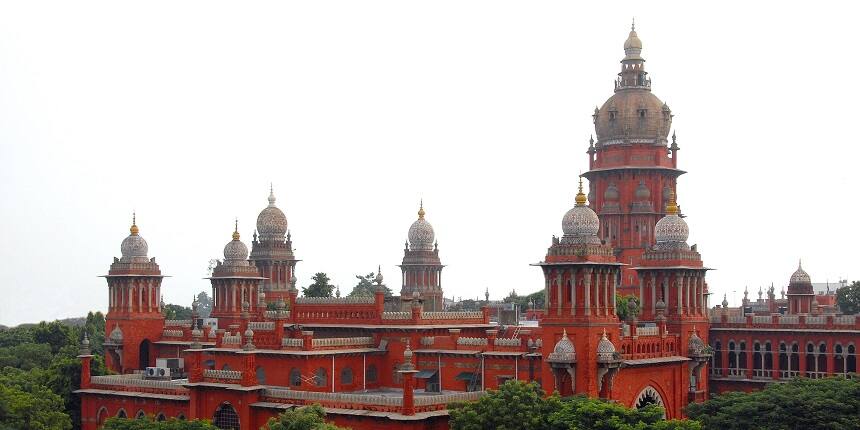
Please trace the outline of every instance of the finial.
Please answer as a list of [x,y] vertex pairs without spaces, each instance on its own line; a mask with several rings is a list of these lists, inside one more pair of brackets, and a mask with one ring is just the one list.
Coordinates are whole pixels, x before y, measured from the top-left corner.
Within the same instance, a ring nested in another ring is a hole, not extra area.
[[632,18],[631,31],[635,31],[635,17]]
[[677,215],[678,211],[674,190],[670,188],[669,193],[669,200],[666,207],[666,211],[667,215]]
[[139,229],[136,225],[136,211],[133,211],[133,215],[132,226],[130,227],[130,231],[131,235],[138,235],[139,231]]
[[568,337],[566,330],[566,328],[563,328],[563,337],[566,337],[564,338]]
[[582,176],[580,176],[579,179],[578,193],[577,193],[575,198],[576,206],[584,206],[587,200],[585,195],[583,192],[583,187]]
[[234,223],[234,231],[232,235],[233,240],[238,240],[240,239],[240,235],[238,231],[238,218],[235,218]]
[[420,201],[420,207],[418,213],[419,219],[423,219],[425,214],[425,212],[423,208],[423,197]]
[[274,184],[270,183],[270,194],[268,197],[269,205],[270,207],[275,205],[276,199],[273,192],[273,185]]
[[802,270],[802,261],[800,258],[798,261],[798,270]]

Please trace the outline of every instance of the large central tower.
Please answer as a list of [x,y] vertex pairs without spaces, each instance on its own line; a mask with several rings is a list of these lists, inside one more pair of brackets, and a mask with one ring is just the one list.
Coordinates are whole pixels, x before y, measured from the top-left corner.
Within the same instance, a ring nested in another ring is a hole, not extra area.
[[[641,56],[642,43],[633,27],[624,45],[625,56],[621,61],[621,70],[614,84],[614,94],[599,108],[595,108],[593,116],[597,141],[591,140],[588,150],[590,170],[583,174],[589,181],[589,201],[593,210],[599,215],[601,228],[597,235],[614,249],[619,262],[632,266],[637,264],[643,252],[655,245],[654,226],[664,215],[670,192],[675,192],[676,178],[685,172],[677,169],[677,146],[673,135],[671,145],[668,139],[672,121],[672,113],[668,106],[651,92],[651,81],[644,67],[645,61]],[[622,289],[636,285],[636,275],[631,269],[624,269],[621,283]]]

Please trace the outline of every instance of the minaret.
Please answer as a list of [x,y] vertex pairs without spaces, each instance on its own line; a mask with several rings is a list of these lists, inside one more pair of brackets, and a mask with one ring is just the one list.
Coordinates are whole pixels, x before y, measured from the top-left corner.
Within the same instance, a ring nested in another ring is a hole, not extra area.
[[266,278],[262,284],[266,302],[271,303],[277,303],[280,299],[288,303],[288,297],[291,286],[290,280],[294,277],[296,264],[299,260],[294,255],[292,246],[291,235],[288,229],[287,219],[284,213],[275,205],[276,199],[271,185],[268,199],[268,206],[261,211],[257,219],[257,228],[253,238],[250,259],[259,270],[259,276]]
[[[644,251],[655,244],[653,227],[661,217],[670,191],[675,191],[677,177],[685,172],[677,169],[677,144],[673,134],[671,147],[668,138],[672,123],[672,113],[668,106],[651,92],[651,81],[644,67],[645,60],[641,55],[643,45],[633,26],[624,45],[624,56],[621,62],[621,69],[614,84],[614,94],[599,108],[595,109],[593,116],[597,141],[588,145],[589,171],[583,174],[589,181],[589,188],[594,197],[590,204],[600,217],[601,229],[597,236],[614,248],[619,262],[634,267]],[[625,295],[636,290],[636,273],[624,268],[620,288]]]
[[797,269],[792,275],[787,289],[788,307],[787,314],[808,314],[812,313],[812,302],[814,298],[814,293],[813,288],[809,274],[803,269],[800,260]]
[[601,242],[597,235],[600,225],[597,214],[587,206],[581,181],[575,199],[575,206],[564,215],[562,222],[563,236],[559,239],[554,237],[544,260],[536,265],[542,268],[545,278],[545,295],[546,299],[545,316],[541,322],[543,354],[548,359],[543,371],[543,380],[546,385],[552,381],[554,386],[544,385],[548,391],[556,390],[563,396],[582,393],[594,397],[603,393],[601,380],[607,373],[593,373],[592,368],[616,365],[613,361],[599,362],[597,352],[604,330],[608,335],[604,348],[620,340],[619,321],[616,315],[615,304],[616,288],[621,266],[616,260],[611,247]]
[[253,261],[248,261],[248,250],[246,246],[240,239],[240,235],[238,231],[238,221],[236,221],[232,235],[232,240],[225,245],[223,253],[224,261],[218,261],[209,280],[212,286],[213,307],[210,317],[219,319],[218,328],[228,328],[231,324],[238,323],[244,310],[251,313],[258,313],[265,310],[259,308],[259,301],[260,287],[265,278],[261,277]]
[[106,330],[110,333],[105,343],[105,359],[108,369],[118,373],[129,373],[134,370],[144,369],[155,362],[153,342],[157,341],[162,333],[164,318],[160,306],[162,275],[159,267],[154,258],[147,258],[148,244],[139,233],[139,229],[136,223],[136,215],[134,213],[129,235],[121,243],[121,258],[115,258],[106,277],[108,283],[109,307],[106,317]]
[[401,299],[414,297],[414,293],[418,292],[418,297],[423,303],[423,310],[428,311],[442,311],[444,303],[441,282],[441,272],[444,266],[439,257],[438,244],[435,240],[435,233],[433,227],[425,218],[425,212],[422,199],[418,213],[418,219],[409,227],[408,238],[404,251],[404,257],[400,267],[402,271],[402,278],[400,295]]

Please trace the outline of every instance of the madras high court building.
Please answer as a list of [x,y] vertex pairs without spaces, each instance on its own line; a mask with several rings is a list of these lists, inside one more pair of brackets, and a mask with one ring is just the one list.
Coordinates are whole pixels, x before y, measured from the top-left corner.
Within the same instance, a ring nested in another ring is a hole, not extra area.
[[[282,411],[317,403],[324,407],[331,422],[356,429],[447,429],[450,402],[475,400],[508,380],[535,381],[548,391],[609,399],[629,407],[660,404],[668,418],[682,417],[685,404],[704,401],[713,391],[748,390],[796,376],[816,377],[856,372],[857,317],[836,314],[832,299],[814,292],[809,275],[800,268],[790,278],[787,297],[745,301],[742,308],[709,307],[705,267],[696,246],[687,245],[688,228],[677,203],[678,147],[674,134],[669,138],[673,115],[668,105],[653,95],[636,31],[629,32],[613,94],[593,115],[597,139],[587,147],[589,196],[584,195],[581,178],[573,207],[562,217],[562,237],[553,237],[542,261],[533,265],[545,275],[545,306],[535,312],[540,324],[504,326],[491,322],[489,308],[471,312],[444,311],[442,265],[434,231],[422,207],[410,228],[401,266],[400,298],[385,298],[382,275],[377,275],[373,296],[334,298],[297,297],[296,262],[285,214],[277,206],[273,192],[258,218],[250,253],[236,228],[211,276],[213,307],[210,317],[187,320],[165,320],[160,304],[163,275],[134,222],[106,276],[108,305],[105,361],[115,375],[91,377],[88,339],[84,339],[80,356],[83,366],[80,394],[84,430],[95,430],[109,417],[203,418],[224,429],[257,429]],[[637,314],[622,322],[616,315],[615,293],[637,294],[642,304]]]

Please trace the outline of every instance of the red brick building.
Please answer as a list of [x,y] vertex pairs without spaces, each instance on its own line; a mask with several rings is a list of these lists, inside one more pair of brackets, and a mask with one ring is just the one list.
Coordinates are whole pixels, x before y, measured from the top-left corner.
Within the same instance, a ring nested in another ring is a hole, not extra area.
[[[856,336],[858,323],[845,317],[825,316],[823,322],[801,314],[815,308],[805,283],[791,281],[788,298],[797,315],[758,317],[709,316],[707,270],[696,247],[687,244],[689,230],[676,202],[678,147],[674,134],[669,142],[672,110],[652,93],[636,31],[631,31],[624,45],[624,55],[612,97],[593,113],[597,140],[588,146],[590,199],[584,195],[581,178],[573,207],[562,217],[562,237],[553,237],[543,260],[535,264],[544,274],[545,307],[530,313],[540,321],[535,327],[492,324],[488,307],[476,312],[443,312],[441,265],[435,234],[422,207],[409,231],[402,264],[401,307],[387,309],[380,275],[374,296],[335,298],[297,297],[296,265],[285,214],[276,207],[273,192],[259,217],[250,255],[236,228],[210,278],[214,305],[210,320],[165,321],[158,303],[163,276],[134,223],[108,273],[107,364],[118,376],[89,376],[89,352],[82,348],[83,374],[81,386],[83,429],[95,429],[110,416],[155,416],[211,419],[221,428],[255,429],[283,410],[314,403],[322,404],[333,423],[354,428],[447,429],[448,402],[473,399],[511,379],[538,382],[548,391],[607,398],[633,408],[658,402],[670,418],[682,417],[687,402],[704,400],[713,389],[707,375],[721,387],[745,389],[753,379],[753,356],[743,361],[730,351],[769,341],[773,364],[783,358],[774,352],[783,346],[798,349],[793,369],[810,359],[798,329],[815,323],[828,330],[825,351],[854,351],[854,343],[843,341],[846,330]],[[635,294],[641,303],[627,302],[630,317],[621,322],[616,315],[616,293]],[[847,359],[822,363],[815,369],[853,369]],[[705,341],[718,344],[716,356]],[[726,363],[737,363],[725,374]]]

